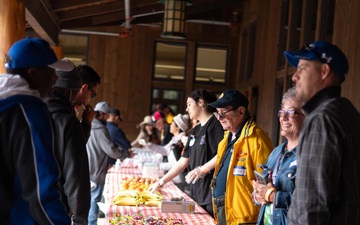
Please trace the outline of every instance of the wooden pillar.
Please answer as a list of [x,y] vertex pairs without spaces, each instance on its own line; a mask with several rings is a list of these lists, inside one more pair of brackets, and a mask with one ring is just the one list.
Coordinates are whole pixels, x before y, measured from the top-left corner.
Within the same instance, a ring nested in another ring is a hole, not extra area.
[[64,58],[64,47],[62,46],[55,45],[57,46],[52,46],[53,51],[55,52],[56,56],[59,60],[63,58]]
[[0,0],[0,48],[0,73],[5,73],[4,62],[6,54],[12,44],[21,39],[25,37],[25,7],[26,3],[25,0]]

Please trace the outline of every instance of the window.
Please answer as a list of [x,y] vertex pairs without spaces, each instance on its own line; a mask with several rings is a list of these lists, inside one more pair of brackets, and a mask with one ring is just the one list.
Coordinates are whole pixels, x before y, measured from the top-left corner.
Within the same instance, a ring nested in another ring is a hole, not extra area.
[[195,81],[214,82],[225,83],[226,79],[227,57],[228,51],[226,47],[198,46],[196,50],[197,51],[196,58],[195,77]]
[[179,113],[184,113],[185,111],[184,107],[185,105],[184,95],[183,91],[167,89],[162,89],[154,88],[152,91],[152,111],[154,111],[157,104],[161,103],[165,103],[166,104],[174,111],[175,115]]
[[186,53],[186,44],[181,44],[167,43],[157,42],[156,45],[154,69],[154,79],[165,79],[180,80],[184,80],[185,75]]
[[76,65],[85,64],[87,63],[87,58],[88,40],[88,36],[82,35],[59,34],[60,45],[64,47],[64,57],[72,62]]

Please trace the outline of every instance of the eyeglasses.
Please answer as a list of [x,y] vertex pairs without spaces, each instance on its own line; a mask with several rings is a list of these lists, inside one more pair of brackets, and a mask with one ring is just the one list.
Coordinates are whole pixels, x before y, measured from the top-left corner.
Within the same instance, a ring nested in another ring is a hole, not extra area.
[[315,50],[316,46],[315,46],[311,44],[310,45],[305,43],[304,46],[305,49],[309,51],[310,51],[315,54],[319,61],[324,64],[328,64],[331,63],[332,58],[331,57],[327,57],[326,54],[321,54],[317,51]]
[[231,111],[235,110],[237,108],[233,108],[227,111],[225,111],[219,112],[217,111],[213,113],[216,118],[225,118],[226,114]]
[[284,116],[288,118],[293,118],[296,114],[301,115],[305,116],[304,115],[304,114],[296,112],[295,110],[291,109],[290,109],[286,111],[284,110],[279,110],[278,113],[278,117],[282,117]]
[[97,94],[88,84],[88,89],[92,92],[91,97],[92,98],[94,98]]

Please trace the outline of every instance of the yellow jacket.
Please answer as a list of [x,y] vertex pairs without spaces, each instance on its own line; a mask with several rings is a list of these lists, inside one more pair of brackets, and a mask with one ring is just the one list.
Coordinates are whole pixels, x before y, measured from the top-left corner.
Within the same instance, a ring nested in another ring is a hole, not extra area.
[[[238,139],[234,144],[233,152],[230,161],[227,177],[225,200],[225,206],[226,220],[228,225],[243,223],[256,223],[260,207],[255,207],[251,199],[251,195],[253,191],[252,180],[256,180],[253,170],[261,170],[258,166],[258,164],[265,164],[266,161],[273,148],[272,143],[267,134],[262,129],[258,127],[251,118],[244,126]],[[218,144],[217,160],[216,162],[214,176],[216,176],[220,166],[221,160],[226,151],[229,131],[224,132],[224,139]],[[235,165],[236,166],[240,166],[246,171],[243,176],[237,176],[233,175]],[[214,206],[215,218],[216,216],[216,207]]]

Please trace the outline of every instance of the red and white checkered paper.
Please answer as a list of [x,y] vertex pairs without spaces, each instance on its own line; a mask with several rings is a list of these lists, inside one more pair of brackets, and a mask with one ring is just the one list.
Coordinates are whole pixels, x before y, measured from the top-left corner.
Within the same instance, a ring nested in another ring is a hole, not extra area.
[[[106,216],[106,222],[113,218],[116,214],[127,215],[142,214],[146,216],[169,217],[182,219],[184,224],[191,225],[195,224],[198,225],[208,225],[215,224],[213,218],[201,207],[195,202],[195,213],[162,213],[160,207],[148,207],[143,205],[141,206],[117,206],[112,204],[112,200],[113,198],[120,188],[121,182],[123,178],[135,176],[136,177],[142,177],[142,171],[136,167],[121,167],[120,170],[115,170],[113,167],[108,170],[104,191],[105,201],[105,205],[109,206]],[[188,201],[194,201],[191,198],[175,186],[173,182],[168,182],[161,188],[161,192],[165,199],[171,199],[171,197],[184,197]]]

